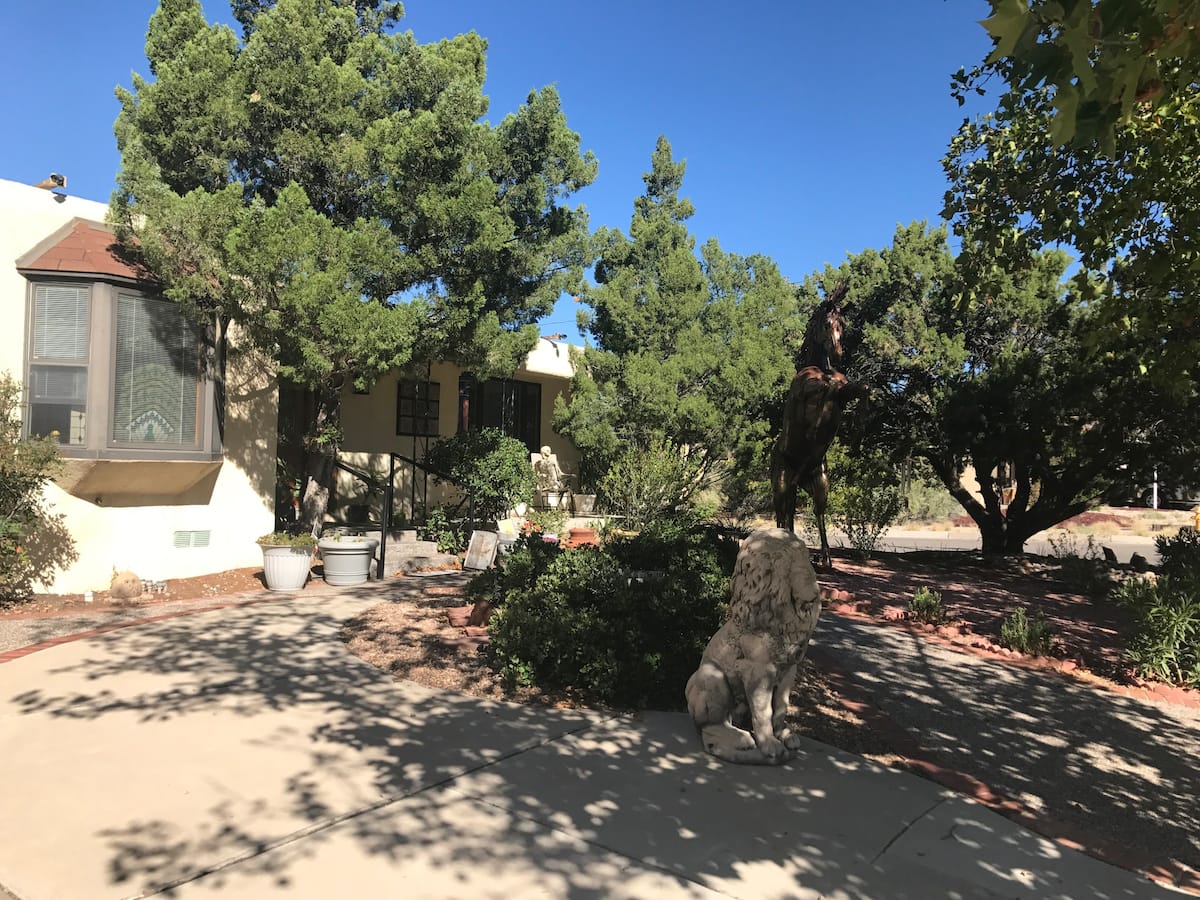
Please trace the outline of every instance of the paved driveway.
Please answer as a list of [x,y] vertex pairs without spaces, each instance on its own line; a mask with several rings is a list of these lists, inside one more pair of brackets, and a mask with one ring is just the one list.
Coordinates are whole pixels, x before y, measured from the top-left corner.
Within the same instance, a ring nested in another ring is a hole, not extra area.
[[586,712],[521,707],[440,693],[391,680],[347,654],[337,636],[342,622],[378,599],[348,595],[249,605],[143,625],[61,645],[0,665],[0,886],[19,899],[144,897],[167,890],[174,897],[505,897],[543,896],[924,897],[934,896],[1145,897],[1170,895],[1142,879],[1074,853],[927,782],[811,742],[791,765],[778,768],[733,767],[703,756],[686,716],[660,713],[633,720]]

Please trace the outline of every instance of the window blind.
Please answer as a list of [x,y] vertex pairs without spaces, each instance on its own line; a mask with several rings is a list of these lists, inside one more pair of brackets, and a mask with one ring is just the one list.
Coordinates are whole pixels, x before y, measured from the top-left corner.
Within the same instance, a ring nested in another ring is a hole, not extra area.
[[113,409],[113,440],[117,442],[164,444],[195,447],[201,437],[200,416],[199,342],[197,333],[173,303],[121,294],[117,299]]
[[33,358],[40,359],[73,360],[86,361],[88,357],[89,319],[89,288],[84,286],[37,284],[34,289],[34,315]]

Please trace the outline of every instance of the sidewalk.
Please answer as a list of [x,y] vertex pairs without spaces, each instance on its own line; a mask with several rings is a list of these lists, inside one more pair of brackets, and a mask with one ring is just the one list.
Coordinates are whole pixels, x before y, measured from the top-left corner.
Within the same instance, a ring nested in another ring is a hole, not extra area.
[[151,896],[169,890],[172,897],[660,897],[1171,897],[1179,895],[1042,838],[930,782],[809,741],[799,759],[781,768],[735,767],[705,757],[685,714],[653,714],[634,720],[592,712],[523,707],[434,692],[409,682],[398,683],[346,653],[337,635],[343,621],[381,599],[374,591],[239,606],[140,625],[58,645],[0,665],[0,889],[22,900]]

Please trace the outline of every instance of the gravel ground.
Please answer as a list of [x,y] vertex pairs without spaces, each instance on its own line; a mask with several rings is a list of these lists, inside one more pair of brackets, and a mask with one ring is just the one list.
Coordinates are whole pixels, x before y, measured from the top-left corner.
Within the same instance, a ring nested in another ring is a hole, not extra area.
[[821,620],[815,641],[878,707],[915,737],[936,763],[970,774],[1032,809],[1165,861],[1172,858],[1200,870],[1200,710],[1132,699],[1061,678],[1004,665],[948,649],[900,629],[865,624],[826,614]]

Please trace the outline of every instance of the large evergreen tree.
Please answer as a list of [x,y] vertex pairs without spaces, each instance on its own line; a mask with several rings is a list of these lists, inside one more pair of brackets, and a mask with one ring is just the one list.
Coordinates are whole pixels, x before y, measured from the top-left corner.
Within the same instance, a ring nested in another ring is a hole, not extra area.
[[680,196],[686,163],[674,160],[669,142],[660,136],[645,177],[645,193],[636,199],[628,236],[617,230],[603,230],[599,237],[603,249],[595,270],[596,286],[583,289],[581,299],[591,308],[581,316],[581,327],[594,342],[579,360],[570,403],[558,405],[555,426],[572,439],[582,452],[585,480],[596,480],[626,447],[645,448],[665,442],[689,455],[703,475],[716,476],[734,453],[746,467],[763,467],[772,410],[780,404],[793,368],[788,336],[796,328],[794,291],[768,257],[727,254],[714,239],[706,243],[699,258],[686,223],[695,211],[690,201]]
[[[915,224],[898,229],[890,247],[853,256],[839,270],[824,272],[826,283],[848,276],[857,336],[851,343],[852,377],[869,385],[872,396],[845,420],[840,438],[853,449],[886,450],[897,460],[922,457],[980,528],[986,553],[1020,553],[1027,538],[1093,505],[1158,460],[1195,453],[1199,442],[1180,425],[1200,420],[1196,392],[1165,391],[1140,376],[1136,343],[1096,334],[1096,323],[1103,313],[1062,280],[1069,260],[1061,250],[1039,254],[1028,269],[989,275],[986,291],[975,272],[979,251],[951,256],[944,231]],[[992,474],[1003,466],[1011,475],[1012,495],[1007,502]],[[973,467],[981,490],[977,494],[963,477]],[[978,297],[968,306],[960,302],[969,285]],[[816,294],[812,278],[805,290]]]
[[485,41],[473,33],[427,45],[392,29],[401,5],[377,0],[239,0],[234,6],[245,36],[205,21],[198,0],[164,0],[150,21],[146,49],[153,81],[134,76],[132,90],[117,90],[123,107],[115,127],[123,162],[111,211],[124,244],[187,312],[222,333],[235,322],[246,340],[275,358],[280,376],[313,391],[305,517],[310,522],[323,518],[337,445],[339,396],[348,383],[367,384],[391,368],[440,356],[456,359],[482,373],[511,371],[536,341],[536,320],[550,310],[562,291],[575,289],[589,256],[586,215],[565,205],[568,195],[591,182],[597,168],[567,125],[553,88],[531,93],[526,104],[495,127],[484,121]]

